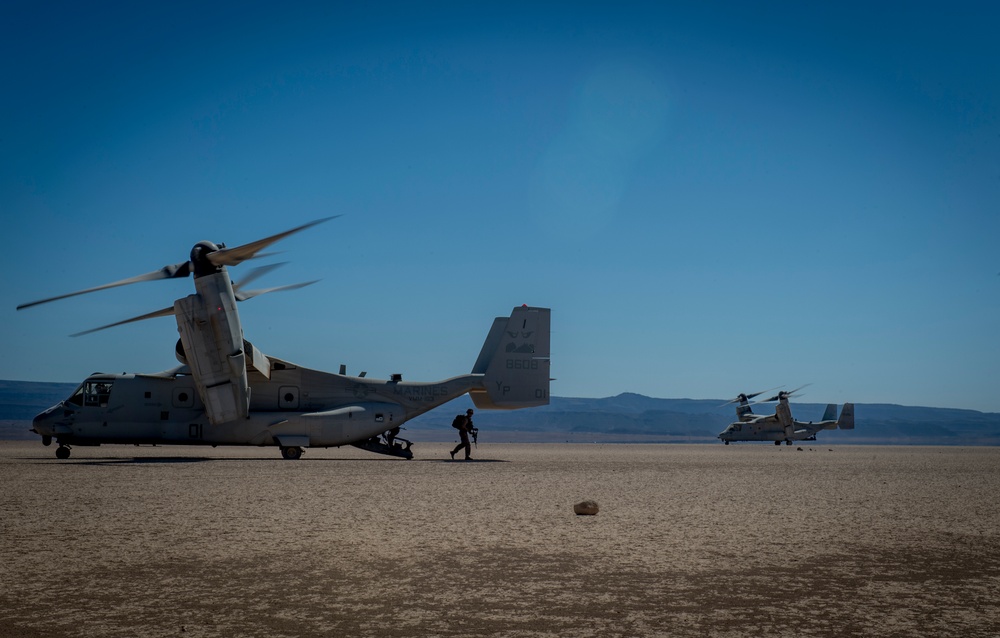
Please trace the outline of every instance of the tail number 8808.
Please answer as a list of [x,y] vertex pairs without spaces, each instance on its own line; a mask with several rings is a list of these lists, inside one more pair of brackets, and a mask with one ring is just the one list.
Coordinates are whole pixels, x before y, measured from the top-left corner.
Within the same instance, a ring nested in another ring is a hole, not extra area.
[[506,359],[506,368],[516,370],[538,370],[538,359]]

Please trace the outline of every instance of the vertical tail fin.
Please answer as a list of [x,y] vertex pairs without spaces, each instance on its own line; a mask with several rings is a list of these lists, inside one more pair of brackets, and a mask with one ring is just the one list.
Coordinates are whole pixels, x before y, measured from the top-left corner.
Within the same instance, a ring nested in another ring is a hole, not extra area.
[[469,391],[474,403],[480,409],[513,409],[545,405],[549,404],[550,360],[550,309],[522,306],[514,308],[509,318],[500,317],[495,319],[472,372],[484,375],[484,387]]
[[837,421],[837,408],[836,404],[828,404],[820,421]]
[[841,429],[854,429],[855,425],[854,416],[854,403],[845,403],[842,409],[840,417],[838,421],[838,427]]

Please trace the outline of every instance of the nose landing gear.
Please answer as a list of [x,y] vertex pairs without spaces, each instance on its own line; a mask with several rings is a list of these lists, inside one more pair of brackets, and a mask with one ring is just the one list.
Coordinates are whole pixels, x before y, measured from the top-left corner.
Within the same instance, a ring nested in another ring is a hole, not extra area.
[[63,444],[59,444],[61,445],[56,449],[55,454],[58,459],[63,460],[70,458],[70,452],[71,448],[67,445]]

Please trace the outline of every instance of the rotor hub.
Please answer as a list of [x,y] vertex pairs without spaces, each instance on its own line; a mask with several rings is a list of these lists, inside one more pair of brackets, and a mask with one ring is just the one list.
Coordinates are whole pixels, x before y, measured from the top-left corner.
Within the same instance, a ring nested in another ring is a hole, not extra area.
[[221,247],[210,241],[199,241],[192,249],[190,255],[191,263],[193,264],[194,276],[199,277],[216,273],[221,272],[223,266],[218,266],[214,264],[209,260],[208,255],[218,251]]

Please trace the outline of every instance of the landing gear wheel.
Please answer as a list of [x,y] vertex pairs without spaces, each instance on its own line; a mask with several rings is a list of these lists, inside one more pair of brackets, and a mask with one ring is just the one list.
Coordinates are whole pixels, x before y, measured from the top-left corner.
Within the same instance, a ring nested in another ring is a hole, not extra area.
[[790,440],[786,440],[785,442],[788,446],[792,445],[792,441]]
[[777,440],[774,442],[776,446],[780,446],[781,442],[780,440]]
[[283,458],[287,460],[297,460],[301,458],[303,451],[301,447],[293,446],[288,447],[281,447],[281,453]]
[[70,448],[66,446],[60,446],[55,453],[57,458],[61,460],[69,459],[70,455]]

